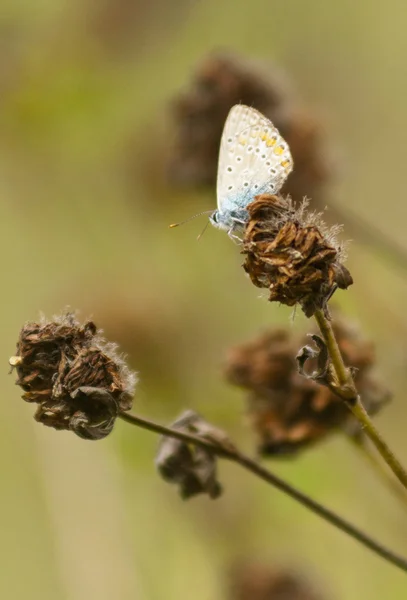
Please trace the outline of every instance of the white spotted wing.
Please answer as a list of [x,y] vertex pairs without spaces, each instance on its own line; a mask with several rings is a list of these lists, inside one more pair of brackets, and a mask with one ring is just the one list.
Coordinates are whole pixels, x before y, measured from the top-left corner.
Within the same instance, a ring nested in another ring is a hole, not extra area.
[[235,105],[230,111],[225,124],[221,140],[218,169],[217,186],[217,199],[219,211],[223,213],[229,211],[235,207],[243,207],[252,201],[257,194],[264,193],[278,193],[293,167],[293,162],[288,145],[273,124],[256,109],[243,105]]

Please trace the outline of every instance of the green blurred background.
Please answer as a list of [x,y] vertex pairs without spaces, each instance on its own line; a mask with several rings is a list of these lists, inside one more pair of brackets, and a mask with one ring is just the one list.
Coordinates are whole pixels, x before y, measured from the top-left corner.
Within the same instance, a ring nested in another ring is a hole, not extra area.
[[[40,310],[50,316],[68,306],[80,310],[80,318],[93,317],[112,339],[127,340],[131,365],[141,373],[134,410],[168,423],[184,408],[191,407],[223,427],[251,453],[253,441],[243,421],[243,395],[222,382],[220,368],[226,349],[271,324],[305,327],[301,314],[291,324],[291,310],[266,303],[242,273],[238,250],[223,233],[210,229],[199,243],[194,240],[203,225],[199,220],[172,232],[167,224],[214,206],[216,197],[208,193],[153,189],[139,172],[147,148],[159,165],[164,146],[172,144],[171,133],[162,134],[170,118],[169,102],[189,81],[196,64],[212,50],[226,49],[275,62],[287,71],[302,101],[323,121],[327,138],[335,144],[341,171],[332,194],[343,208],[349,207],[403,246],[407,213],[405,198],[407,12],[403,0],[365,2],[310,0],[276,1],[128,0],[3,0],[0,27],[0,150],[1,246],[3,305],[1,347],[4,369],[0,466],[3,485],[0,502],[0,598],[14,599],[220,600],[227,597],[224,580],[230,566],[239,556],[259,557],[274,566],[295,566],[317,582],[327,599],[406,599],[407,576],[232,464],[220,465],[225,494],[216,503],[202,497],[183,504],[174,488],[159,480],[153,463],[157,438],[120,422],[107,440],[93,444],[37,425],[6,367],[23,322],[37,319]],[[393,386],[397,397],[376,421],[406,464],[405,399],[407,275],[379,252],[367,249],[355,239],[348,260],[356,284],[337,298],[346,311],[359,319],[377,345],[382,375]],[[335,436],[290,462],[270,462],[277,472],[407,556],[407,516],[341,436]]]

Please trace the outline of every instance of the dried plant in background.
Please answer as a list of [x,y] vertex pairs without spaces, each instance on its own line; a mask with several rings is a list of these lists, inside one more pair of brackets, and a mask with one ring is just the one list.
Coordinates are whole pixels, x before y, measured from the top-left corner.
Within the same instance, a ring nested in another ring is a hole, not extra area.
[[109,434],[120,411],[126,411],[131,408],[136,378],[118,353],[115,345],[107,342],[98,331],[94,323],[89,321],[82,326],[71,312],[49,321],[43,319],[39,322],[29,322],[24,325],[19,336],[16,355],[10,359],[10,363],[16,370],[18,377],[16,383],[24,390],[23,399],[38,404],[34,419],[57,430],[69,430],[86,439],[101,439]]
[[[296,335],[287,329],[272,329],[261,334],[254,340],[231,348],[225,361],[224,374],[229,382],[248,391],[246,409],[250,423],[256,434],[258,451],[263,455],[277,456],[297,453],[303,449],[320,441],[330,434],[339,430],[355,437],[361,430],[359,424],[342,400],[329,389],[299,374],[296,361],[296,356],[300,347],[307,343],[307,338]],[[333,325],[338,344],[346,363],[354,368],[355,382],[362,397],[365,407],[370,415],[376,414],[391,398],[390,391],[375,375],[375,356],[373,344],[364,337],[360,329],[348,319],[336,313]]]
[[174,352],[169,356],[166,349],[173,346],[177,335],[179,324],[178,314],[171,308],[173,303],[163,305],[157,289],[144,286],[143,290],[137,294],[125,286],[107,290],[105,286],[96,279],[92,284],[92,294],[82,295],[79,289],[81,312],[90,316],[101,327],[107,338],[115,341],[123,352],[128,356],[128,362],[142,372],[144,383],[157,383],[157,372],[161,373],[159,380],[165,385],[176,385],[181,378],[179,371],[180,356],[178,352]]
[[273,568],[268,564],[246,560],[240,560],[233,567],[230,572],[229,579],[229,591],[228,600],[320,600],[328,598],[317,593],[306,579],[293,570],[289,569]]
[[176,137],[168,168],[169,176],[174,183],[190,186],[214,186],[216,179],[220,139],[227,114],[233,105],[241,103],[257,109],[273,122],[290,147],[294,162],[295,169],[284,186],[283,192],[292,196],[294,200],[302,200],[304,196],[310,197],[315,204],[321,204],[325,187],[331,178],[333,170],[332,163],[328,158],[321,126],[313,116],[298,106],[298,95],[292,90],[288,81],[276,66],[257,60],[249,60],[230,53],[212,53],[197,68],[188,88],[173,100],[173,115]]
[[83,4],[84,12],[83,19],[86,26],[86,34],[95,40],[103,51],[111,55],[117,55],[128,58],[129,50],[136,50],[149,44],[152,36],[156,36],[156,41],[162,41],[165,36],[169,37],[174,34],[173,24],[190,9],[190,5],[184,0],[174,0],[170,5],[162,0],[87,0]]

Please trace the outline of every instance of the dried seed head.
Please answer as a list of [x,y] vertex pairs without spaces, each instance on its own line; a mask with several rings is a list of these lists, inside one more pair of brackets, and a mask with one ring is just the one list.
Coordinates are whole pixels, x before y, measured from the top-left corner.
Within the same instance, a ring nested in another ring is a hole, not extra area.
[[338,227],[327,229],[318,214],[308,213],[304,201],[299,209],[295,209],[290,198],[262,194],[247,206],[249,220],[246,226],[243,244],[243,252],[246,256],[244,267],[255,286],[269,289],[270,293],[269,300],[292,306],[299,303],[307,317],[312,316],[317,309],[324,308],[327,301],[338,287],[345,289],[353,282],[350,274],[341,261],[344,257],[343,250],[339,247],[336,239]]
[[295,361],[296,347],[293,339],[288,330],[284,329],[277,329],[263,333],[251,342],[234,347],[229,350],[225,366],[225,375],[230,383],[250,390],[260,394],[265,393],[280,386],[284,386],[296,367]]
[[297,107],[297,97],[286,78],[275,65],[265,64],[261,61],[247,59],[228,53],[219,53],[208,56],[197,68],[189,88],[175,99],[173,110],[176,131],[176,143],[171,154],[171,162],[168,170],[171,180],[186,185],[215,185],[217,170],[220,139],[226,118],[233,105],[240,103],[254,107],[273,122],[289,145],[293,158],[295,169],[285,184],[284,191],[300,202],[304,196],[311,197],[314,203],[322,202],[324,188],[332,175],[332,166],[328,160],[321,127],[315,118]]
[[[156,465],[162,477],[167,481],[178,485],[181,497],[186,499],[202,493],[213,499],[219,497],[223,490],[217,479],[217,466],[216,457],[208,449],[173,438],[162,437],[156,459]],[[204,421],[196,412],[189,410],[184,413],[170,426],[174,429],[199,435],[217,443],[224,444],[226,439],[225,434]]]
[[162,38],[172,31],[174,24],[178,23],[183,17],[189,8],[188,3],[183,0],[179,0],[174,4],[168,5],[165,0],[154,0],[147,2],[140,0],[86,0],[86,38],[97,44],[98,51],[115,57],[124,56],[131,52],[144,47],[152,28]]
[[119,412],[131,409],[136,379],[135,374],[128,369],[123,359],[117,352],[116,346],[105,341],[93,322],[89,321],[82,326],[70,312],[50,321],[30,322],[25,324],[19,335],[16,355],[10,359],[11,366],[16,369],[18,377],[16,382],[24,390],[23,399],[38,404],[34,419],[58,430],[70,430],[85,439],[101,439],[110,433]]
[[321,600],[322,596],[318,594],[303,577],[292,571],[284,569],[274,569],[265,564],[245,561],[239,561],[233,568],[230,573],[229,596],[230,600]]
[[[315,443],[338,429],[355,436],[360,434],[360,426],[343,402],[326,387],[303,377],[298,373],[295,358],[298,350],[309,338],[297,338],[287,331],[278,330],[265,333],[253,341],[231,349],[226,361],[225,376],[232,383],[249,391],[247,399],[247,410],[250,422],[257,435],[259,452],[266,455],[279,455],[294,454],[304,448]],[[373,344],[362,336],[360,330],[346,320],[336,315],[333,324],[337,339],[347,365],[355,368],[355,383],[370,416],[376,414],[391,397],[389,391],[376,377],[374,370],[375,359]],[[306,368],[312,370],[318,366],[312,364]]]

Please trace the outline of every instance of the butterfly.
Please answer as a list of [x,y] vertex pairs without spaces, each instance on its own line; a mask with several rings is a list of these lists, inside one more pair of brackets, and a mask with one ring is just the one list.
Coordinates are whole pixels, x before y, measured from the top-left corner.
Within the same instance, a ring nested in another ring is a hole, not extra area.
[[240,104],[232,107],[225,122],[220,144],[217,181],[217,208],[208,219],[216,227],[226,230],[232,238],[235,231],[243,228],[248,218],[247,205],[252,202],[255,196],[265,193],[275,194],[279,192],[293,167],[293,160],[288,145],[271,121],[254,108]]
[[[248,219],[247,205],[251,203],[257,195],[266,193],[275,194],[279,192],[293,167],[293,160],[288,145],[272,122],[254,108],[239,104],[232,107],[225,122],[220,144],[217,180],[217,209],[213,211],[205,211],[191,218],[210,212],[209,222],[216,227],[227,231],[232,240],[236,238],[235,232],[242,231]],[[183,223],[176,223],[169,226],[175,227]]]

